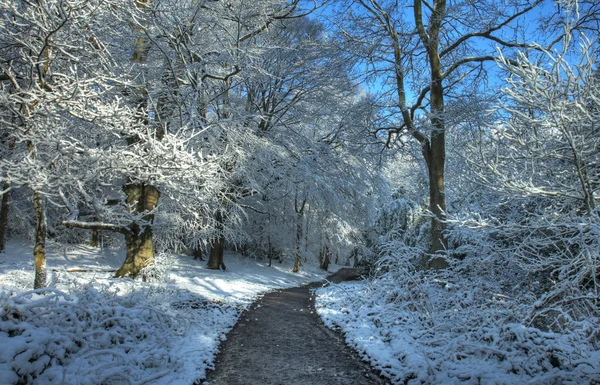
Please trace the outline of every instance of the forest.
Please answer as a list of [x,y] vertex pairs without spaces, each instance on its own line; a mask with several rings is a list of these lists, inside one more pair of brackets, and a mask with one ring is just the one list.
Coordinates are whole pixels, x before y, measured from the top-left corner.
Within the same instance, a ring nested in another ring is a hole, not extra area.
[[[355,267],[364,279],[316,289],[316,309],[327,326],[343,332],[347,343],[392,384],[599,384],[600,375],[600,3],[587,0],[0,0],[0,345],[0,384],[190,384],[204,379],[226,334],[259,294],[316,280],[340,267]],[[197,343],[194,358],[176,349],[184,341]]]

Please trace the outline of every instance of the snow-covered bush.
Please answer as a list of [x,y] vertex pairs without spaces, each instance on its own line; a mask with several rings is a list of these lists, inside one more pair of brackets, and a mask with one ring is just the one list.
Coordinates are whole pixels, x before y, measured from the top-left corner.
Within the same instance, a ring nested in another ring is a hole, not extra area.
[[[143,383],[170,373],[155,368],[164,368],[158,361],[171,361],[169,338],[186,331],[186,318],[176,320],[158,307],[147,306],[142,299],[147,293],[135,292],[122,296],[110,288],[100,291],[90,286],[80,288],[70,295],[55,289],[40,289],[28,292],[0,291],[0,337],[4,343],[0,356],[0,375],[7,384],[37,383],[42,384],[76,384],[79,380],[78,371],[85,371],[87,378],[94,378],[97,385],[111,380],[127,383]],[[94,373],[93,377],[86,373]]]
[[600,233],[599,190],[600,97],[598,91],[598,75],[593,59],[595,45],[583,39],[581,62],[575,65],[565,52],[547,52],[538,63],[521,56],[515,61],[504,60],[502,64],[511,76],[494,124],[481,129],[470,148],[463,147],[462,159],[453,158],[452,166],[471,173],[471,177],[451,192],[448,231],[450,267],[442,271],[420,270],[418,262],[424,251],[407,229],[417,235],[416,226],[410,226],[415,206],[406,200],[393,202],[380,218],[384,228],[395,229],[379,243],[379,275],[365,284],[346,284],[319,290],[319,311],[328,324],[343,328],[348,341],[395,383],[494,384],[596,384],[600,379],[600,308]]
[[426,384],[433,383],[456,384],[512,384],[516,383],[555,384],[564,383],[587,384],[600,377],[600,369],[596,366],[600,355],[598,317],[579,321],[572,319],[563,323],[563,330],[556,332],[540,329],[532,325],[529,318],[535,298],[532,293],[539,282],[523,280],[517,268],[503,269],[492,261],[482,263],[478,258],[467,257],[463,262],[454,262],[452,268],[446,271],[431,271],[417,270],[408,260],[412,249],[418,255],[422,250],[406,247],[379,259],[386,273],[365,284],[347,284],[319,289],[318,310],[328,325],[342,328],[346,335],[346,340],[395,384]]
[[472,169],[481,188],[488,192],[488,197],[480,196],[476,210],[451,214],[450,238],[463,255],[480,255],[482,259],[494,260],[494,265],[519,269],[528,275],[526,279],[541,282],[531,293],[536,296],[528,315],[523,321],[544,329],[561,330],[573,322],[588,322],[600,316],[598,301],[600,294],[600,213],[599,208],[600,168],[600,106],[599,79],[594,60],[596,44],[581,37],[579,63],[574,62],[569,38],[562,52],[545,52],[537,62],[521,54],[516,62],[501,58],[500,64],[510,75],[504,97],[495,115],[502,119],[481,130],[480,142],[470,149]]
[[168,271],[173,265],[175,261],[174,257],[170,254],[165,252],[160,252],[154,255],[156,256],[149,262],[149,264],[140,271],[142,277],[145,282],[167,282],[169,276]]

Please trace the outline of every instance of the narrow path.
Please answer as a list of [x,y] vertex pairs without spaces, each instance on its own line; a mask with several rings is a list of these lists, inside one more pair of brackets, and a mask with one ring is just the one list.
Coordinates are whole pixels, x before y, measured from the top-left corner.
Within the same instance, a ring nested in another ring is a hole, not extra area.
[[366,363],[362,362],[355,352],[344,344],[342,336],[326,327],[314,309],[314,301],[309,290],[312,286],[304,286],[267,294],[242,315],[238,323],[228,335],[217,358],[215,371],[209,373],[205,384],[218,385],[352,385],[385,384]]

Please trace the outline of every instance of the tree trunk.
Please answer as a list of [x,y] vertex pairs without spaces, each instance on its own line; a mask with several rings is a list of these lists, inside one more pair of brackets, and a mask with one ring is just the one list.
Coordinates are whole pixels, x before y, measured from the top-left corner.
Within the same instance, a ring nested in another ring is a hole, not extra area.
[[297,196],[298,192],[296,192],[296,197],[294,201],[294,210],[296,213],[296,240],[295,257],[295,261],[294,266],[292,272],[298,273],[301,265],[301,245],[303,229],[303,225],[304,211],[306,207],[307,200],[306,195],[300,204]]
[[[99,247],[100,241],[100,234],[98,229],[92,229],[91,234],[90,246],[95,247]],[[94,218],[93,221],[96,222],[98,218]]]
[[430,209],[432,213],[431,232],[432,239],[429,254],[437,255],[429,263],[429,267],[437,269],[448,267],[448,263],[440,254],[445,254],[447,249],[447,241],[444,233],[446,229],[445,216],[446,207],[444,187],[445,141],[444,98],[442,68],[439,51],[439,39],[442,21],[446,11],[446,0],[435,0],[427,29],[424,26],[421,0],[415,0],[413,9],[415,22],[418,34],[427,52],[430,72],[430,110],[433,129],[429,140],[421,140],[423,150],[423,154],[427,164],[429,181]]
[[[433,128],[429,148],[424,148],[424,155],[427,163],[429,180],[430,204],[430,209],[433,214],[431,224],[432,227],[431,232],[432,239],[429,254],[445,254],[448,246],[445,235],[446,225],[446,204],[444,187],[445,155],[445,124],[443,116],[444,110],[443,90],[440,59],[437,50],[432,47],[429,52],[431,71],[431,87],[430,94],[431,110],[432,116],[431,120]],[[442,256],[438,256],[430,261],[429,266],[435,269],[441,269],[449,267],[447,261]]]
[[268,242],[267,250],[268,260],[268,267],[272,267],[273,251],[271,241],[271,236],[269,232],[267,243]]
[[153,232],[152,227],[154,214],[148,214],[156,208],[161,193],[154,186],[142,184],[132,184],[125,185],[124,190],[127,196],[126,201],[130,208],[132,214],[146,213],[143,218],[144,224],[134,223],[130,225],[129,232],[126,232],[126,257],[125,261],[115,274],[115,277],[124,277],[128,276],[135,279],[143,268],[153,264],[155,252],[153,242]]
[[207,266],[208,269],[220,270],[226,270],[226,267],[224,263],[224,247],[225,241],[224,237],[220,236],[216,241],[212,242],[210,250],[209,259]]
[[[429,254],[437,255],[446,253],[447,247],[447,240],[445,236],[446,224],[446,217],[445,213],[446,209],[446,205],[444,189],[444,169],[445,157],[443,131],[440,134],[442,138],[432,136],[432,143],[431,147],[423,150],[427,165],[429,178],[429,192],[430,196],[429,203],[432,214],[431,223],[431,244]],[[436,256],[429,263],[429,267],[436,269],[440,269],[448,267],[447,261],[442,256]]]
[[[226,267],[224,263],[224,250],[225,240],[224,236],[220,234],[218,238],[212,242],[209,254],[209,260],[207,264],[207,268],[209,269],[220,270],[218,269],[226,270]],[[215,219],[217,223],[217,229],[219,233],[221,233],[223,229],[223,216],[221,212],[217,212]]]
[[4,252],[6,243],[6,235],[8,228],[8,218],[9,202],[9,198],[10,192],[6,190],[10,187],[9,182],[5,182],[3,186],[3,191],[7,191],[2,195],[0,210],[0,253]]
[[46,222],[45,209],[42,198],[36,190],[33,195],[33,201],[36,223],[35,243],[33,252],[35,264],[35,270],[34,289],[44,288],[47,284],[46,252],[45,251],[47,227]]
[[292,272],[296,273],[300,271],[299,270],[301,265],[301,253],[300,248],[301,250],[302,228],[302,214],[298,214],[297,217],[296,240],[295,257],[295,261],[294,266]]
[[[145,267],[150,266],[154,263],[154,251],[152,230],[150,226],[146,226],[142,231],[137,225],[134,225],[130,233],[125,233],[126,243],[126,258],[122,266],[115,272],[115,277],[128,277],[135,279]],[[141,233],[137,232],[141,230]]]
[[321,250],[321,258],[320,258],[322,261],[320,267],[323,270],[327,271],[330,263],[330,252],[327,246],[323,246]]
[[100,237],[99,232],[97,229],[93,229],[92,232],[91,237],[90,246],[95,247],[99,247],[100,241]]
[[203,252],[202,247],[199,245],[194,245],[192,253],[193,251],[194,260],[197,260],[204,261]]
[[[4,252],[6,244],[6,236],[8,229],[8,222],[9,204],[10,192],[6,190],[8,190],[10,186],[7,180],[9,176],[8,173],[4,173],[5,181],[3,185],[3,191],[5,192],[2,197],[0,208],[0,253]],[[16,144],[16,140],[13,138],[10,142],[8,147],[10,152],[12,152]]]

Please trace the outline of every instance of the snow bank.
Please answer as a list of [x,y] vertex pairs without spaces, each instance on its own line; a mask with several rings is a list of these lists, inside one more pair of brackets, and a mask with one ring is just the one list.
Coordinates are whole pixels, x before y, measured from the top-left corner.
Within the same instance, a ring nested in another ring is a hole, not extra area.
[[[297,286],[323,277],[316,272],[290,273],[289,267],[267,268],[264,264],[241,258],[232,253],[226,255],[228,272],[206,270],[203,262],[193,261],[191,257],[162,256],[162,260],[169,268],[162,267],[163,282],[146,283],[124,279],[112,279],[110,271],[117,267],[123,258],[120,252],[108,249],[100,251],[89,247],[52,245],[47,261],[51,271],[52,287],[38,290],[26,290],[33,282],[31,247],[11,244],[0,258],[0,384],[76,384],[80,385],[107,384],[190,384],[205,377],[206,370],[212,368],[218,347],[241,313],[258,295],[277,288]],[[69,267],[89,271],[84,273],[67,273]]]
[[395,384],[594,384],[600,382],[600,353],[598,345],[598,320],[563,325],[564,334],[544,331],[522,323],[527,309],[521,302],[502,294],[501,286],[486,280],[467,280],[453,273],[413,272],[404,271],[386,274],[372,282],[346,283],[317,289],[317,310],[328,326],[341,329],[350,345],[354,347],[369,361]]

